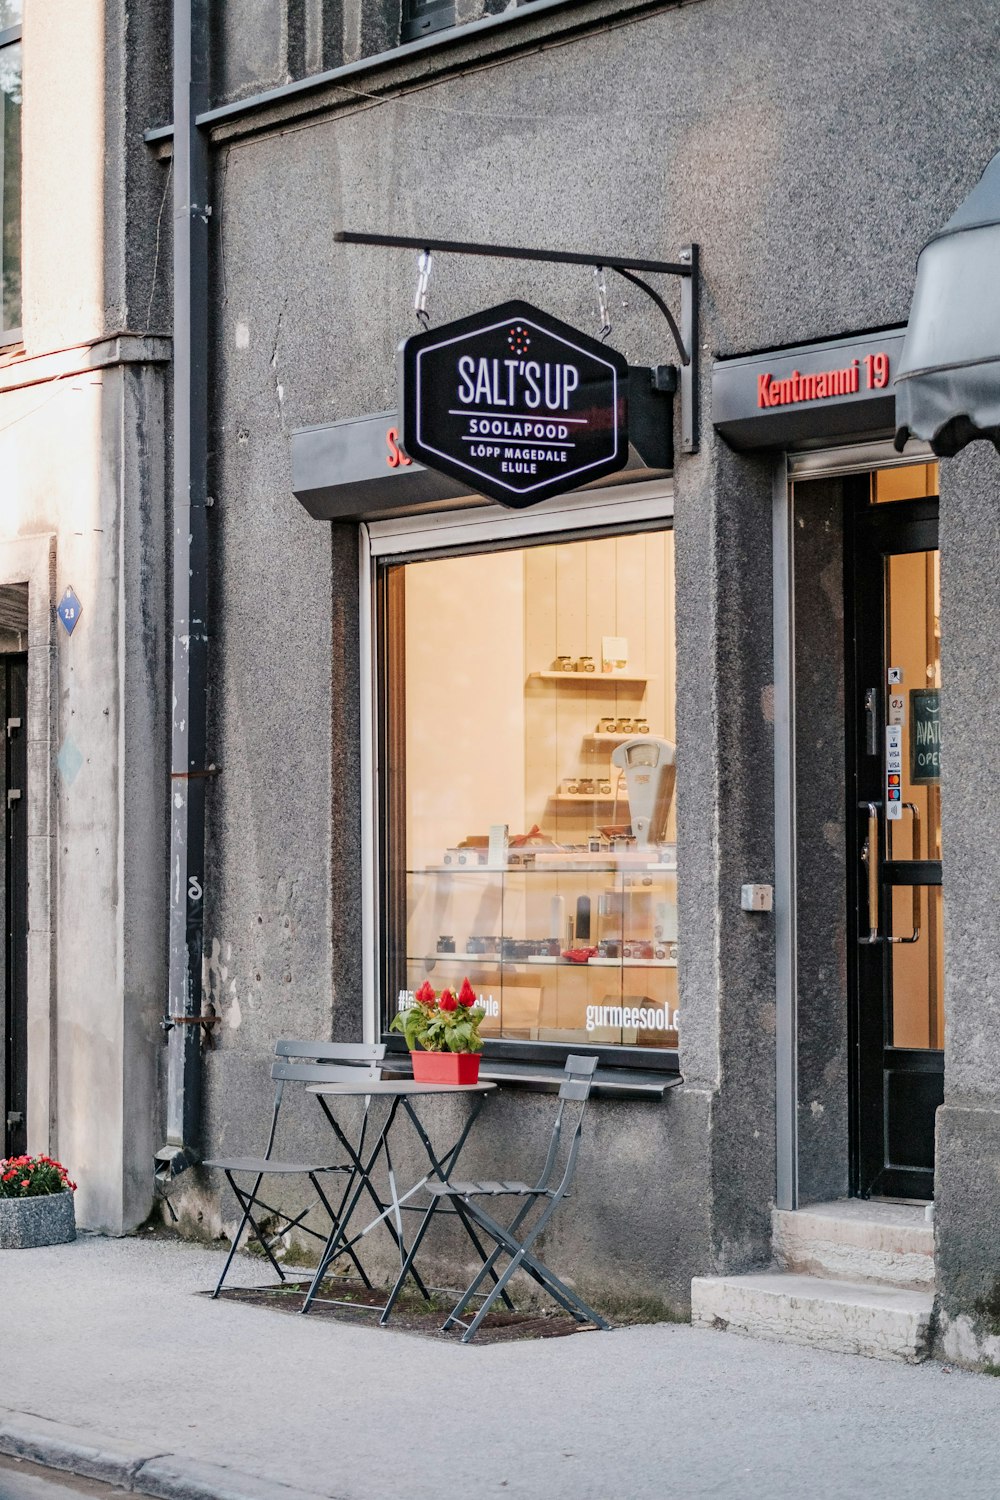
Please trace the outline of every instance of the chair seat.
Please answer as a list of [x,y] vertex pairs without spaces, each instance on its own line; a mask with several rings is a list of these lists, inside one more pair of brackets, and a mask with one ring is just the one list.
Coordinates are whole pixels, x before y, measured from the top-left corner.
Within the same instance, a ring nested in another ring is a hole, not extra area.
[[250,1172],[279,1175],[298,1174],[317,1172],[348,1171],[350,1167],[326,1163],[320,1164],[304,1162],[289,1162],[263,1158],[248,1157],[244,1158],[211,1160],[204,1162],[202,1166],[230,1171]]
[[471,1197],[476,1196],[543,1196],[545,1191],[517,1181],[454,1181],[450,1183],[435,1182],[426,1184],[429,1194],[442,1197],[451,1196]]

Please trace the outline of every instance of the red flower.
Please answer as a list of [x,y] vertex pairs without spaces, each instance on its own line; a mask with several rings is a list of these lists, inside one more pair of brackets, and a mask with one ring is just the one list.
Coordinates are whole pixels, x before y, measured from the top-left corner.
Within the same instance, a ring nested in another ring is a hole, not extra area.
[[446,988],[442,993],[439,1002],[439,1009],[450,1012],[457,1008],[458,1002],[452,992]]
[[475,1005],[477,998],[476,994],[467,977],[463,981],[463,982],[457,998],[459,1004],[465,1007],[471,1007]]
[[435,1001],[435,992],[429,981],[425,980],[418,989],[415,994],[415,1001],[423,1005],[433,1005]]

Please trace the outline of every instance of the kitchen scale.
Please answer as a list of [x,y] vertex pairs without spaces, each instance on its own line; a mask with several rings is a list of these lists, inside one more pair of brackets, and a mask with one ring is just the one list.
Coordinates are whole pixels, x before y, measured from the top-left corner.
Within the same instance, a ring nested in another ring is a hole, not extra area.
[[646,735],[627,740],[612,750],[611,763],[624,773],[629,804],[632,833],[639,847],[647,847],[664,839],[675,783],[675,746],[668,741]]

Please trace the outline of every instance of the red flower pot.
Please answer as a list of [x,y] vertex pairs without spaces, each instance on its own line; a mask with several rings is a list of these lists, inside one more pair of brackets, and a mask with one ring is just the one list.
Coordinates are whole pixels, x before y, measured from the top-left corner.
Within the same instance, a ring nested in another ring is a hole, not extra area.
[[417,1051],[410,1054],[412,1063],[414,1081],[458,1085],[474,1084],[479,1081],[480,1053],[461,1053]]

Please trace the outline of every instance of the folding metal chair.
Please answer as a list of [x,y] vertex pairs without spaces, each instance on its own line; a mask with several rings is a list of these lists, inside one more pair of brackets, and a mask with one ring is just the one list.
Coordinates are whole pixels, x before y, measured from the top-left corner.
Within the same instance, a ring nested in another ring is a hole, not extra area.
[[[561,1306],[578,1320],[607,1330],[610,1326],[530,1250],[552,1217],[560,1201],[566,1196],[574,1177],[581,1138],[583,1119],[598,1059],[572,1055],[566,1060],[564,1080],[559,1089],[559,1103],[546,1159],[539,1180],[533,1187],[519,1181],[455,1181],[429,1182],[426,1187],[431,1199],[382,1320],[386,1321],[439,1204],[449,1199],[470,1229],[472,1223],[490,1236],[496,1246],[443,1325],[442,1332],[457,1324],[465,1329],[462,1343],[472,1340],[494,1300],[502,1294],[515,1271],[522,1268]],[[525,1200],[508,1226],[501,1225],[477,1200],[509,1197]],[[509,1257],[509,1263],[484,1298],[474,1317],[467,1325],[461,1318],[502,1255]],[[564,1118],[569,1100],[581,1105],[575,1127],[564,1136]],[[542,1210],[528,1228],[532,1209]],[[559,1176],[559,1161],[565,1152],[565,1163]]]
[[[272,1156],[286,1083],[332,1083],[379,1079],[384,1044],[336,1044],[282,1039],[276,1042],[271,1077],[276,1084],[269,1136],[263,1156],[209,1160],[202,1165],[222,1170],[242,1210],[242,1218],[212,1297],[218,1297],[242,1236],[248,1226],[282,1282],[287,1278],[271,1250],[279,1236],[297,1227],[325,1245],[329,1234],[310,1228],[303,1221],[319,1203],[336,1228],[359,1168],[358,1153],[363,1148],[369,1105],[367,1098],[357,1152],[328,1111],[327,1115],[349,1159],[343,1162],[287,1161]],[[259,1197],[264,1177],[308,1177],[317,1198],[294,1217]],[[320,1184],[320,1176],[333,1173],[348,1174],[339,1205],[335,1209]],[[268,1239],[258,1221],[265,1213],[278,1219],[283,1226]],[[352,1247],[345,1248],[367,1288],[372,1285]],[[254,1181],[249,1191],[237,1184],[236,1175],[252,1174]]]

